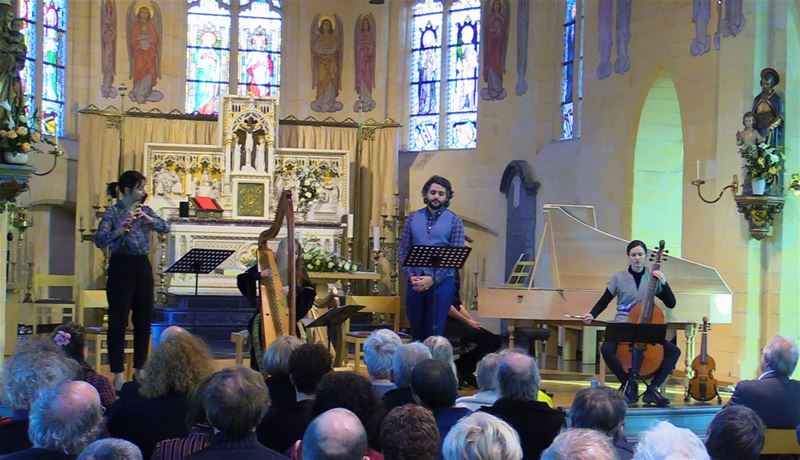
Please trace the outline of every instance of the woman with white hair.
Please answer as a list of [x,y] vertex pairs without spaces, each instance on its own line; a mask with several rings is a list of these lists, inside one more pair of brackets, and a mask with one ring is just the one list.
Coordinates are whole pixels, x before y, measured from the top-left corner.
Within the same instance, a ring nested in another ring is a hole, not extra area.
[[388,329],[380,329],[372,332],[366,340],[363,347],[364,359],[372,386],[381,398],[388,391],[396,387],[391,381],[392,359],[394,354],[397,349],[402,343],[401,338],[394,332]]
[[444,460],[522,460],[522,451],[518,434],[508,423],[492,415],[482,412],[476,412],[463,418],[453,426],[443,441],[442,452]]
[[432,359],[445,362],[450,365],[458,382],[458,375],[453,354],[453,348],[448,339],[442,336],[430,336],[425,339],[423,343],[431,352]]
[[658,423],[641,435],[634,454],[633,460],[709,460],[709,456],[703,443],[693,432],[684,428],[679,428],[668,422],[663,421]]

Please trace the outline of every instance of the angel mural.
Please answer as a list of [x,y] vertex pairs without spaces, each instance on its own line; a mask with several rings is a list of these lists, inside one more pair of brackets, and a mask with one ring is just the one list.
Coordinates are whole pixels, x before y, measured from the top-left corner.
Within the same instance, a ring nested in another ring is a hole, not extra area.
[[342,64],[343,56],[343,28],[341,18],[335,14],[331,16],[317,14],[314,18],[311,26],[312,88],[316,88],[316,98],[310,105],[312,110],[319,112],[335,112],[342,109],[342,103],[336,100],[341,89]]
[[484,6],[483,23],[484,56],[483,63],[483,78],[488,87],[481,89],[481,99],[486,100],[503,100],[507,93],[503,86],[503,75],[505,71],[505,61],[508,42],[509,26],[509,14],[510,8],[508,0],[493,0]]
[[117,14],[116,5],[114,0],[103,0],[101,8],[101,66],[103,78],[101,89],[102,98],[115,98],[117,95],[117,91],[114,87],[114,80],[116,73],[116,50],[117,28]]
[[368,112],[374,109],[376,104],[372,97],[372,91],[375,86],[375,58],[376,42],[375,19],[372,13],[365,15],[359,15],[356,21],[354,38],[355,58],[355,90],[358,95],[358,99],[354,105],[354,111],[359,112]]
[[161,75],[162,23],[160,8],[153,0],[139,0],[132,3],[127,12],[127,40],[129,59],[129,76],[133,81],[133,86],[129,93],[129,98],[136,103],[158,102],[163,98],[163,93],[154,89]]

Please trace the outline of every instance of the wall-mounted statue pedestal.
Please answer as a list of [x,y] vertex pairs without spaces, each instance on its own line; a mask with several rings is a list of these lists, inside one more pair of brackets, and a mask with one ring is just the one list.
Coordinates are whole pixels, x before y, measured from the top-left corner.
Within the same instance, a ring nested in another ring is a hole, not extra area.
[[5,236],[5,232],[9,227],[9,219],[8,204],[14,202],[19,195],[29,189],[29,179],[36,168],[32,166],[0,163],[0,229],[3,229],[3,236],[0,240],[0,362],[1,364],[7,348],[6,339],[8,335],[9,341],[16,340],[16,324],[11,325],[7,319],[7,257],[8,242]]
[[785,199],[781,196],[753,195],[737,195],[735,199],[738,211],[743,214],[749,225],[749,231],[752,238],[759,240],[772,235],[772,227],[774,219],[782,211]]

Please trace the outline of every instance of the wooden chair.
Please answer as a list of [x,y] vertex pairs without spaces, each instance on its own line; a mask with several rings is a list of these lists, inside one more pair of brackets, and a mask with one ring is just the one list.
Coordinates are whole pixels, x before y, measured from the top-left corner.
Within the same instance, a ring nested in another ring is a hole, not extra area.
[[245,347],[249,345],[249,330],[242,330],[237,332],[232,332],[230,336],[230,340],[234,343],[235,351],[235,363],[242,366],[244,358],[244,351]]
[[[103,364],[103,356],[107,356],[108,352],[107,341],[107,328],[101,328],[89,328],[86,335],[86,343],[88,350],[87,360],[93,367],[96,372],[101,373],[101,367]],[[126,380],[131,380],[133,375],[133,347],[134,339],[132,330],[125,331],[125,342],[124,353],[126,361],[126,373],[125,371]]]
[[[360,312],[371,313],[379,313],[392,315],[392,330],[399,333],[400,321],[400,312],[401,304],[399,296],[348,296],[346,299],[346,305],[362,305],[365,307]],[[350,331],[349,319],[344,326],[344,348],[346,352],[347,359],[353,359],[353,371],[358,372],[361,366],[363,358],[363,345],[369,335],[373,331]]]
[[800,444],[798,444],[797,433],[793,427],[789,429],[766,429],[764,446],[760,455],[800,455]]
[[86,326],[87,326],[86,310],[96,309],[101,310],[103,314],[107,311],[108,307],[107,299],[105,290],[84,290],[80,291],[77,314],[77,322]]
[[32,332],[36,336],[39,324],[52,323],[54,314],[59,316],[59,323],[76,319],[76,305],[74,301],[70,299],[50,298],[48,292],[48,288],[53,287],[68,287],[74,289],[75,276],[71,275],[56,275],[35,273],[32,278],[32,286],[35,297],[32,302],[26,304],[32,307],[33,319]]

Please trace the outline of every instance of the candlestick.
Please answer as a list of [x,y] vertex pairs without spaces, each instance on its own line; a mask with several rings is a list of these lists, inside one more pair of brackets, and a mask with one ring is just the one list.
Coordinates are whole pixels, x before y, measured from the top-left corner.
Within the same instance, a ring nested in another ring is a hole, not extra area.
[[404,205],[405,215],[408,216],[410,212],[409,203],[409,199],[407,198],[406,197]]
[[354,218],[353,214],[347,214],[347,227],[346,234],[347,238],[353,238],[353,233],[354,231],[353,226],[353,222]]
[[474,272],[477,273],[478,273],[479,269],[479,265],[480,255],[478,250],[477,249],[473,252],[475,252],[474,263]]
[[381,211],[381,215],[386,216],[387,214],[387,203],[385,199],[382,202]]
[[79,229],[83,230],[84,229],[83,222],[83,216],[80,216],[79,219]]
[[374,226],[372,232],[372,250],[375,251],[379,251],[380,249],[380,229],[378,226]]
[[701,176],[700,175],[700,161],[699,158],[696,162],[696,178],[699,180]]

